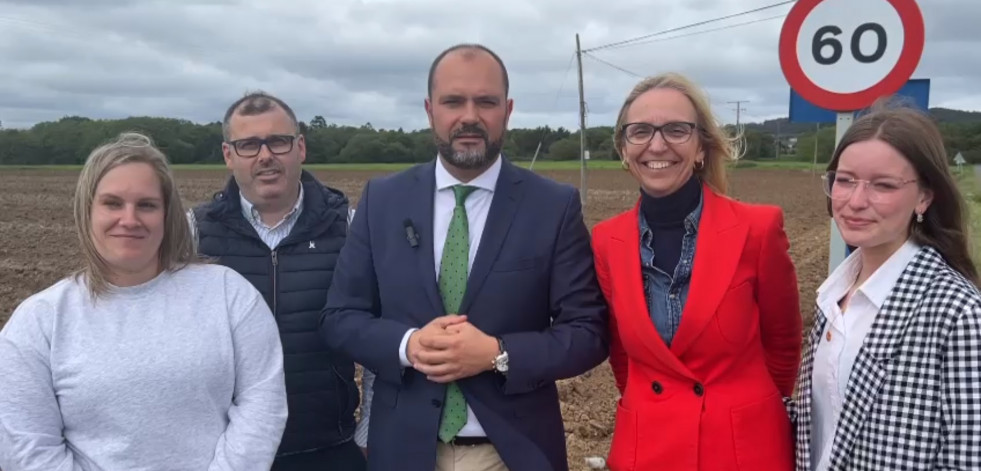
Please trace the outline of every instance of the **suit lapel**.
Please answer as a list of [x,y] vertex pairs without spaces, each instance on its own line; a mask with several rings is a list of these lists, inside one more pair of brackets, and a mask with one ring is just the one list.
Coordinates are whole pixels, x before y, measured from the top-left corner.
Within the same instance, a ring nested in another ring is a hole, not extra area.
[[491,204],[471,271],[468,278],[467,287],[461,305],[461,313],[467,313],[497,258],[513,220],[523,193],[520,183],[521,177],[512,165],[502,156],[501,168]]
[[849,379],[844,403],[836,429],[830,466],[831,470],[846,470],[852,456],[851,452],[858,434],[866,422],[870,410],[877,399],[888,369],[888,365],[899,352],[909,320],[920,297],[931,283],[923,281],[932,278],[934,270],[942,263],[936,253],[929,248],[921,250],[904,270],[879,312],[858,354]]
[[436,318],[445,314],[445,309],[439,294],[435,270],[433,222],[434,212],[435,178],[435,160],[428,164],[417,167],[415,171],[415,178],[416,184],[411,186],[408,190],[405,201],[408,202],[409,217],[419,237],[419,246],[414,249],[420,274],[420,281],[433,306]]
[[728,288],[741,256],[748,229],[747,225],[739,221],[728,202],[705,187],[703,191],[703,207],[696,241],[695,254],[689,291],[678,330],[672,342],[671,349],[675,356],[681,357],[716,314],[716,310]]
[[694,377],[690,371],[668,348],[656,330],[650,316],[643,287],[639,247],[640,239],[638,217],[639,206],[635,205],[634,209],[624,217],[622,226],[612,231],[610,250],[610,275],[615,281],[611,284],[615,287],[615,302],[618,308],[618,322],[622,335],[636,336],[634,343],[641,345],[662,364],[683,376]]

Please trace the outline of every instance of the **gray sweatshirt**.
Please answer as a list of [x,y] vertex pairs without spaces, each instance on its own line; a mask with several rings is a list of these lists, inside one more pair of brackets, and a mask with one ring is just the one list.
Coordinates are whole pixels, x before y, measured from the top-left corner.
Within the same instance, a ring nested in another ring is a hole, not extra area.
[[93,303],[83,283],[69,277],[23,301],[0,333],[0,467],[5,471],[40,470],[46,471],[235,470],[269,470],[284,429],[287,413],[281,344],[273,315],[255,288],[236,272],[220,265],[198,265],[162,275],[137,287],[113,288],[111,294]]

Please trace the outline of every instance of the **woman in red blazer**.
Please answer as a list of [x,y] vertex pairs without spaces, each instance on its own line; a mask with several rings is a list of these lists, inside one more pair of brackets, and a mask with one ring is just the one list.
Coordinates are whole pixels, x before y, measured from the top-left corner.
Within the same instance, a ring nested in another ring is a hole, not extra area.
[[611,471],[641,470],[768,471],[792,470],[794,454],[790,419],[785,404],[793,391],[803,337],[797,284],[779,207],[741,203],[726,197],[725,161],[734,157],[734,146],[712,116],[706,97],[691,82],[674,73],[642,80],[630,93],[619,115],[613,141],[625,167],[638,181],[642,192],[634,208],[596,225],[592,235],[599,281],[611,310],[611,364],[621,397],[617,407],[615,429],[608,460]]

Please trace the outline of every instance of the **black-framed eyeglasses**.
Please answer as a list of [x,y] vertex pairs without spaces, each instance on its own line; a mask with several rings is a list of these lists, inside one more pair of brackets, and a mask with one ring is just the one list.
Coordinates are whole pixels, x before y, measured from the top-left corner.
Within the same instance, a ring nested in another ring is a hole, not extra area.
[[683,144],[689,141],[698,127],[696,123],[677,121],[679,122],[668,122],[658,126],[648,123],[639,122],[635,123],[628,123],[622,126],[622,130],[625,138],[629,143],[637,145],[645,145],[649,143],[657,132],[661,133],[662,137],[667,143],[674,144]]
[[834,171],[829,171],[822,175],[824,193],[831,198],[837,200],[848,200],[858,187],[864,185],[868,200],[875,203],[887,200],[897,193],[905,184],[916,182],[916,179],[903,179],[892,177],[881,177],[870,180],[857,179],[847,175],[839,175]]
[[292,135],[272,135],[264,139],[258,138],[245,138],[227,142],[232,146],[237,154],[242,157],[256,157],[264,144],[270,152],[275,155],[285,154],[292,150],[296,136]]

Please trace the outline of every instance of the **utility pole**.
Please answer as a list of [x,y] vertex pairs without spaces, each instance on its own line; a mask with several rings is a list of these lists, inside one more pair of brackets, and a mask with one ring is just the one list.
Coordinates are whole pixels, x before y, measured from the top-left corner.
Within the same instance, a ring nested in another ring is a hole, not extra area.
[[776,129],[777,129],[776,133],[775,146],[775,160],[779,160],[780,150],[780,118],[778,118],[776,122]]
[[737,131],[741,131],[740,122],[740,114],[741,110],[746,110],[740,106],[743,103],[748,103],[748,100],[741,100],[739,101],[730,101],[726,103],[731,104],[736,104],[736,123]]
[[814,142],[813,164],[812,167],[812,175],[816,173],[817,166],[818,160],[817,162],[818,156],[818,144],[820,128],[820,123],[816,123],[816,128]]
[[584,97],[582,61],[582,55],[579,35],[577,32],[576,37],[576,54],[578,65],[578,81],[579,93],[580,115],[580,137],[581,185],[580,190],[581,204],[585,213],[587,201],[587,193],[586,170],[587,166],[586,159],[586,151],[585,146],[586,142],[585,135],[586,130],[585,117],[586,113]]

